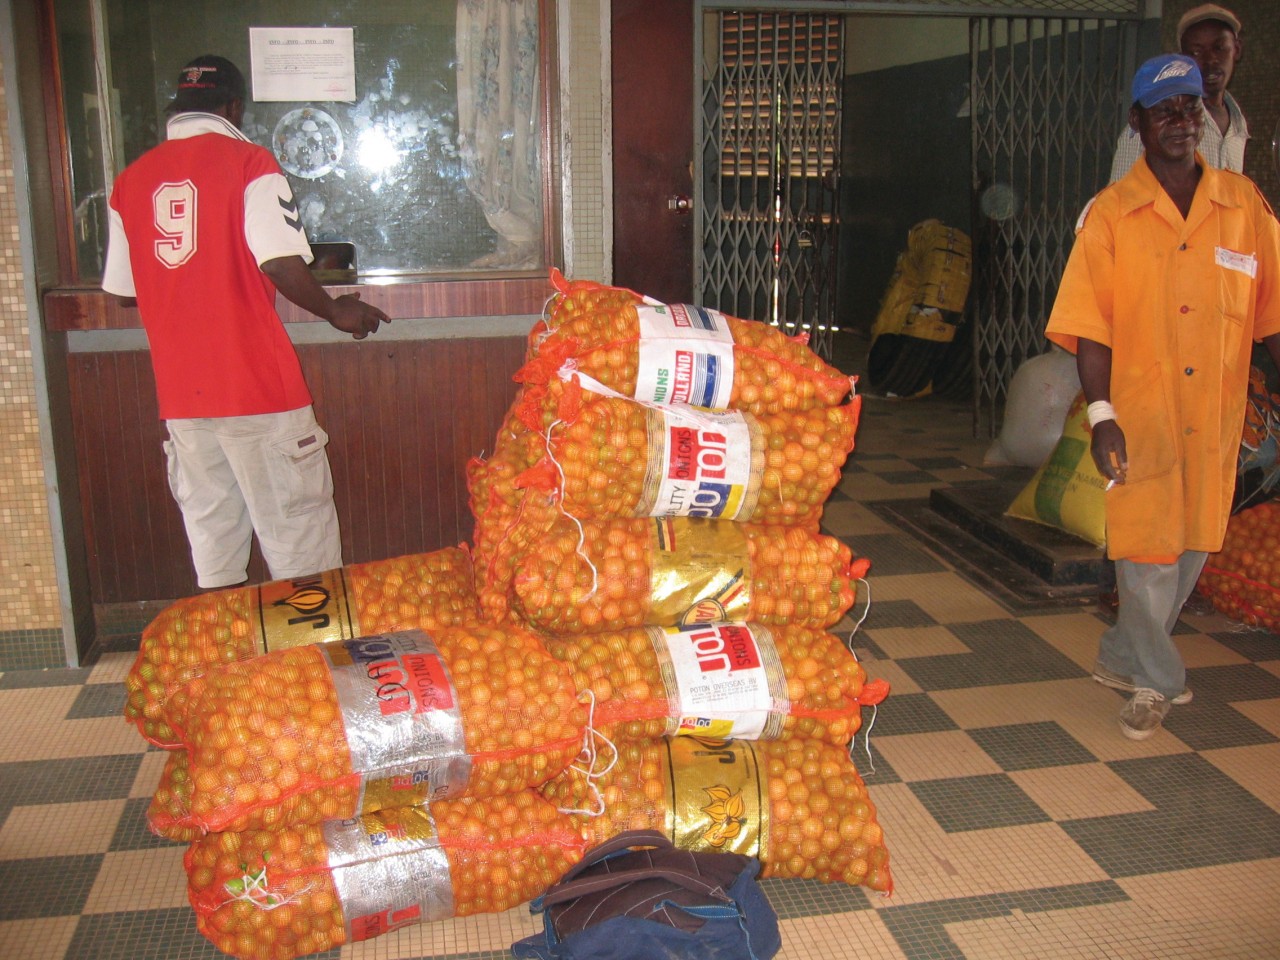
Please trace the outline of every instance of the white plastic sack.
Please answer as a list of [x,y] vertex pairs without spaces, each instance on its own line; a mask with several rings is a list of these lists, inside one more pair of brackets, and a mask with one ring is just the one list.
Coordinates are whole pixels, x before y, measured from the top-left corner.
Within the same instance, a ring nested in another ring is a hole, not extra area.
[[1055,346],[1050,351],[1025,361],[1015,373],[1010,384],[1001,432],[984,456],[984,465],[1014,465],[1038,468],[1049,456],[1061,436],[1067,409],[1081,389],[1074,355]]

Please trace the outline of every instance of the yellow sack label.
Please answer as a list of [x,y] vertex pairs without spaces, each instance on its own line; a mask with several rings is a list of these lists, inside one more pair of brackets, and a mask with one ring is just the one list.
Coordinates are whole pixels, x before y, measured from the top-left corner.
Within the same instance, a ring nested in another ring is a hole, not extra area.
[[743,528],[736,523],[676,517],[655,519],[651,529],[652,545],[650,618],[658,622],[684,625],[722,621],[747,620],[750,605],[748,544]]
[[768,847],[768,790],[764,772],[749,741],[695,737],[665,739],[669,782],[672,795],[666,831],[677,848],[692,851],[737,853],[758,858]]
[[1059,529],[1099,546],[1105,545],[1105,479],[1097,470],[1090,451],[1091,435],[1083,392],[1073,402],[1066,417],[1062,436],[1048,458],[1006,512],[1007,516],[1028,520]]
[[252,619],[256,623],[258,648],[262,653],[323,642],[350,640],[360,635],[358,619],[351,605],[343,569],[338,568],[318,574],[266,583],[257,588],[256,611]]

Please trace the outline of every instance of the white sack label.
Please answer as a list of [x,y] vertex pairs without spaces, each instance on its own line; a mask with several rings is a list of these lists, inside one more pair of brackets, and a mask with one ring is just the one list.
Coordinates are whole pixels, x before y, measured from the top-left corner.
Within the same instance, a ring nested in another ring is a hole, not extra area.
[[445,662],[429,636],[421,630],[407,630],[318,645],[328,662],[349,749],[352,770],[362,774],[360,811],[367,812],[386,807],[433,801],[461,793],[469,780],[471,761],[467,752],[458,697]]
[[739,412],[701,413],[696,417],[687,417],[674,412],[654,415],[650,420],[652,457],[646,479],[646,516],[683,516],[730,520],[747,520],[754,509],[758,496],[758,483],[753,483],[753,423]]
[[738,623],[720,623],[685,627],[652,628],[651,636],[672,705],[673,722],[669,725],[668,735],[753,739],[775,739],[780,735],[787,708],[785,680],[772,636],[765,628]]
[[449,864],[427,807],[398,808],[347,820],[327,821],[321,825],[328,855],[328,864],[341,906],[348,939],[353,942],[372,938],[407,925],[450,918],[455,912]]
[[1222,247],[1215,247],[1215,262],[1223,268],[1246,274],[1251,278],[1256,279],[1257,271],[1257,260],[1255,255],[1238,253]]
[[661,404],[684,404],[711,409],[725,409],[729,406],[734,374],[734,358],[732,334],[724,315],[716,311],[690,305],[659,305],[637,305],[639,324],[638,363],[635,399]]

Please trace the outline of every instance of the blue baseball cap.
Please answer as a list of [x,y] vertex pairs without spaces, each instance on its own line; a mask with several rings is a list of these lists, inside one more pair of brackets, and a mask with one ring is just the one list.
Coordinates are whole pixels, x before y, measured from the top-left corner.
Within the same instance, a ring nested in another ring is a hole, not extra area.
[[1137,70],[1132,83],[1132,99],[1146,109],[1166,99],[1179,95],[1204,96],[1202,76],[1195,60],[1182,54],[1164,54],[1145,61]]

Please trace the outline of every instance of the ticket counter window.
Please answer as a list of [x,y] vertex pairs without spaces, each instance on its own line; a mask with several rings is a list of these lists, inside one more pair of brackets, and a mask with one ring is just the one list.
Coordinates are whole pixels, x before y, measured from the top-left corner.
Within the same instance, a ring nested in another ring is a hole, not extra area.
[[[219,53],[239,64],[250,84],[242,130],[249,138],[273,151],[289,179],[311,242],[352,245],[361,277],[542,271],[546,258],[543,94],[546,72],[539,48],[539,0],[257,0],[188,0],[179,6],[164,0],[53,0],[72,211],[76,280],[89,284],[100,278],[106,242],[106,201],[113,175],[164,137],[165,112],[183,63],[203,53]],[[355,96],[352,101],[253,99],[250,28],[351,27],[354,42]]]

